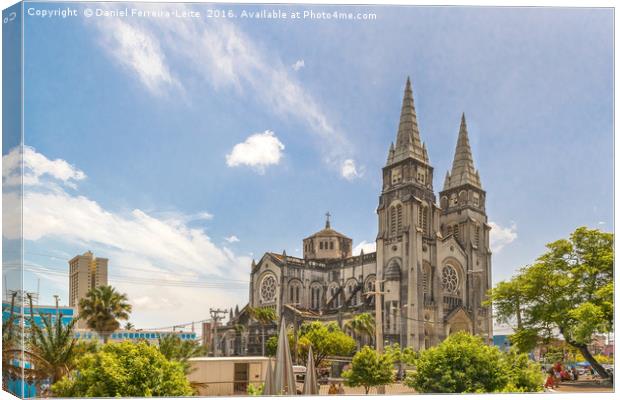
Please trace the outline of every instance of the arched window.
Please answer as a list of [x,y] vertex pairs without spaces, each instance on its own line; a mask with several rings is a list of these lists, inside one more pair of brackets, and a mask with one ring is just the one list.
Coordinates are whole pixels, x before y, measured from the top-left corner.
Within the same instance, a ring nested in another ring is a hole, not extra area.
[[311,291],[311,308],[316,310],[320,308],[321,294],[321,289],[320,285],[317,284],[312,286]]
[[[367,279],[365,286],[365,292],[374,292],[375,290],[375,283],[376,279],[373,275],[371,277]],[[369,304],[374,304],[374,300],[375,296],[371,295],[370,296]]]
[[423,290],[425,294],[429,294],[430,292],[431,280],[431,275],[430,266],[424,263],[423,267],[422,282],[423,286]]
[[263,303],[267,303],[275,301],[276,293],[276,280],[274,274],[267,274],[262,280],[260,286],[260,297]]
[[441,208],[444,209],[448,208],[448,200],[447,196],[442,196],[441,198],[440,205],[441,203]]
[[289,302],[292,304],[296,305],[300,305],[301,295],[301,283],[297,281],[294,281],[290,283],[289,292]]
[[403,216],[403,212],[402,205],[398,204],[390,207],[389,212],[389,228],[390,236],[396,236],[398,232],[402,230]]
[[422,229],[425,234],[428,234],[429,230],[428,221],[428,207],[426,206],[420,206],[419,210],[418,219],[418,226]]
[[331,300],[331,304],[332,308],[339,308],[340,306],[340,296],[338,293],[339,289],[337,285],[333,284],[330,288],[329,291]]
[[453,228],[453,233],[456,240],[460,240],[459,231],[459,225],[457,224],[455,224]]
[[476,225],[474,229],[474,242],[477,247],[480,245],[480,226]]
[[459,277],[457,272],[455,268],[449,264],[443,267],[442,274],[442,286],[446,294],[454,295],[458,295],[459,281]]

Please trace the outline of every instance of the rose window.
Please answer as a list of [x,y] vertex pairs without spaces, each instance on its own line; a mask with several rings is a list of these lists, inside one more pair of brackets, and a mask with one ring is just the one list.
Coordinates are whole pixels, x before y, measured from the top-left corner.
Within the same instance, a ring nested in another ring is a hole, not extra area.
[[261,284],[260,291],[260,295],[263,302],[272,302],[275,300],[276,290],[276,281],[274,277],[270,275],[263,279]]
[[458,286],[458,275],[455,269],[452,266],[448,265],[443,268],[442,275],[442,284],[444,291],[450,294],[457,294]]

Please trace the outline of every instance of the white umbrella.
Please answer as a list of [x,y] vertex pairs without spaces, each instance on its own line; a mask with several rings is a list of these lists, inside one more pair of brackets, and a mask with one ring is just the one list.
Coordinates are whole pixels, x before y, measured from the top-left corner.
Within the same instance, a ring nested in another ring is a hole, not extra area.
[[274,379],[274,373],[272,365],[271,358],[268,359],[268,360],[266,373],[264,385],[262,394],[267,396],[268,395],[273,395],[275,394],[274,387],[275,386]]
[[309,349],[306,369],[306,373],[304,382],[303,395],[319,395],[319,390],[314,360],[313,357],[312,348],[310,345]]
[[274,381],[274,393],[280,395],[296,395],[295,375],[294,377],[292,358],[289,347],[288,339],[284,317],[282,317],[281,320],[276,356],[275,376]]

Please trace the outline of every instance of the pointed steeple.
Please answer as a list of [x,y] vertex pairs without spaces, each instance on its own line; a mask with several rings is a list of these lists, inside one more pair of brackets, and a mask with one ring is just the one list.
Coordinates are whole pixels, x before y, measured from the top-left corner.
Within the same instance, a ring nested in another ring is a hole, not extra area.
[[482,189],[480,178],[477,170],[475,169],[473,159],[471,148],[469,142],[466,121],[464,113],[462,115],[459,133],[451,172],[447,173],[444,184],[444,190],[450,189],[456,187],[467,184],[469,184]]
[[425,163],[429,162],[427,153],[421,141],[418,125],[410,79],[408,76],[404,93],[398,130],[396,144],[393,157],[389,156],[388,161],[395,162],[411,157],[416,159]]
[[394,152],[395,152],[394,148],[394,144],[393,141],[390,145],[390,147],[388,153],[387,163],[388,165],[392,163],[394,158]]

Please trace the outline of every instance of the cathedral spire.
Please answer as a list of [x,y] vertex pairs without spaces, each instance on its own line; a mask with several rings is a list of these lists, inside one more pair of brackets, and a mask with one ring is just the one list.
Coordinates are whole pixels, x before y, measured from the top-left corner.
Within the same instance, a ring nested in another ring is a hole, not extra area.
[[460,128],[451,172],[447,172],[444,184],[444,190],[449,189],[467,184],[480,188],[482,187],[478,172],[475,168],[471,148],[469,142],[466,121],[464,113],[462,113]]
[[392,162],[396,162],[410,157],[416,159],[425,163],[429,162],[427,154],[421,140],[418,125],[410,79],[408,76],[404,93],[398,130],[396,144],[393,158],[389,156]]

